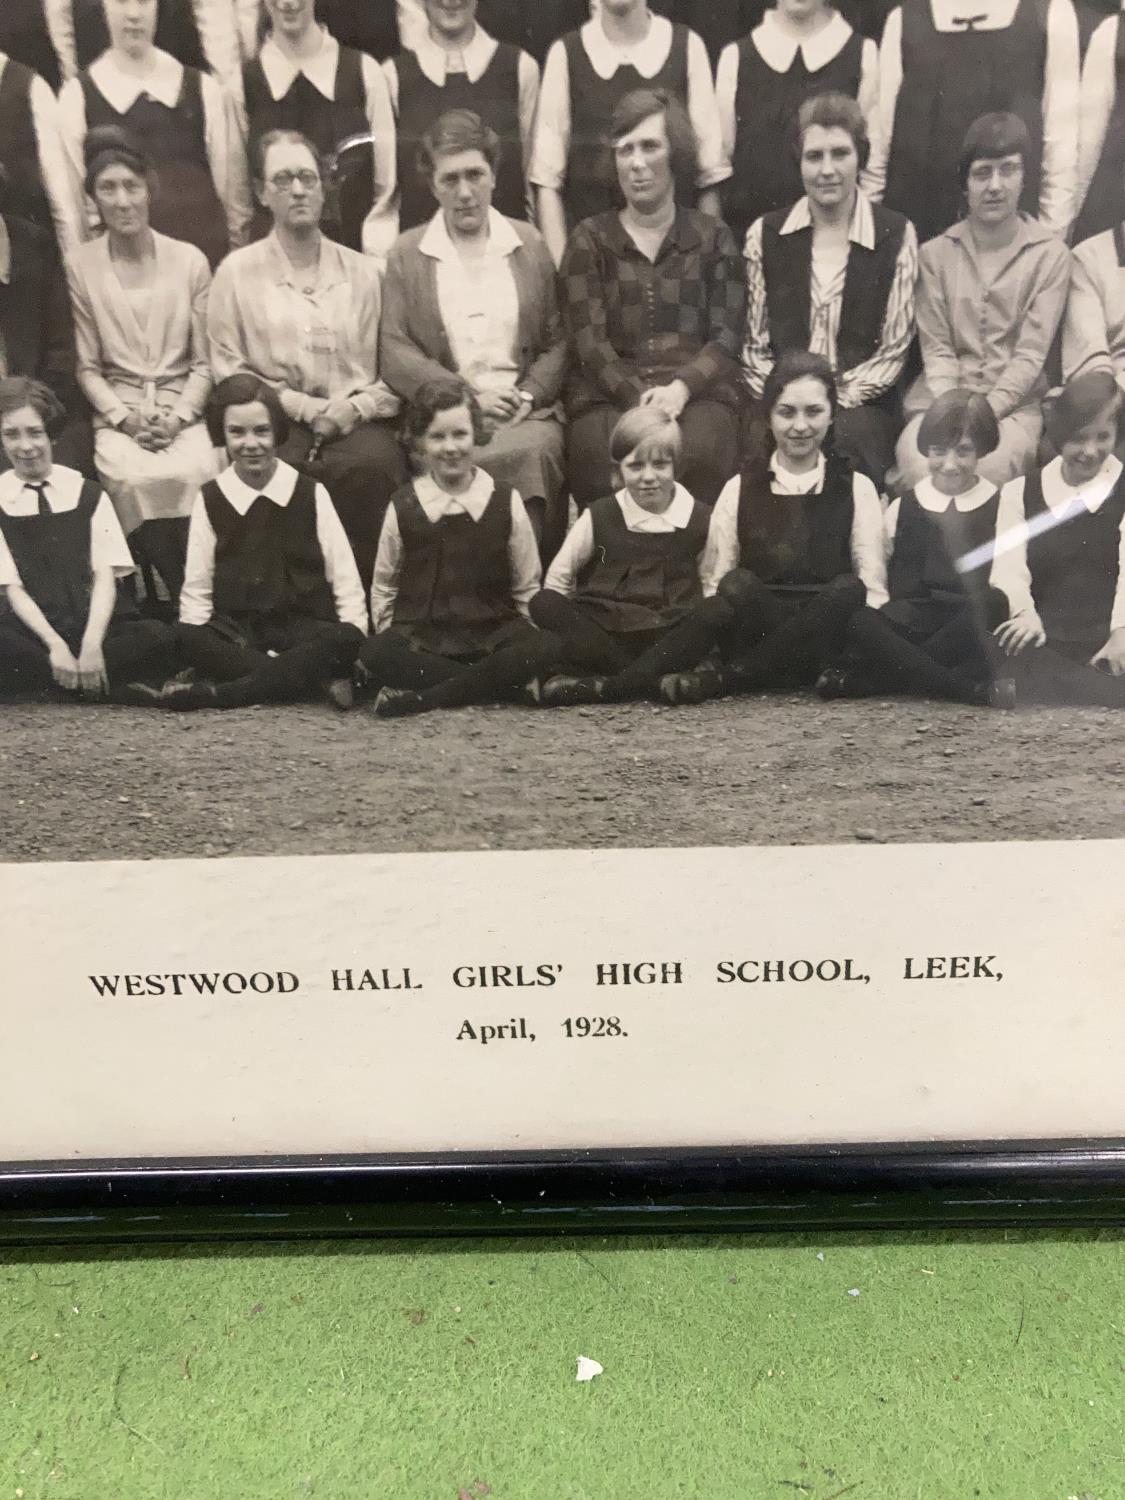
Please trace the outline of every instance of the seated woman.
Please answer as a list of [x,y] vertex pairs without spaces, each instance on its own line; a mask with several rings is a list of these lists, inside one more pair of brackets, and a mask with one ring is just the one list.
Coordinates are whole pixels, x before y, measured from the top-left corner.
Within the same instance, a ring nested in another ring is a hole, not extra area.
[[383,66],[396,115],[398,218],[400,232],[430,221],[436,208],[430,170],[419,172],[416,161],[434,121],[450,111],[472,111],[504,146],[498,160],[493,162],[494,204],[507,218],[530,219],[526,170],[539,87],[539,69],[533,59],[518,47],[495,41],[477,21],[478,0],[425,0],[426,30]]
[[[839,93],[815,96],[800,107],[796,124],[797,151],[806,195],[790,208],[768,213],[751,227],[745,243],[748,307],[744,362],[748,389],[759,401],[774,361],[790,349],[808,349],[825,357],[836,373],[838,396],[833,442],[881,487],[893,460],[897,412],[896,386],[914,335],[914,294],[917,266],[915,229],[902,215],[872,205],[856,184],[869,149],[863,111],[854,99]],[[764,442],[760,412],[756,412],[752,443]]]
[[0,692],[20,693],[57,687],[82,698],[137,702],[136,678],[163,679],[173,669],[175,645],[172,627],[138,617],[129,595],[117,586],[133,572],[133,561],[110,502],[92,481],[53,460],[50,430],[64,414],[48,388],[23,376],[0,380],[0,443],[11,468],[0,477],[0,582],[9,608],[0,624]]
[[920,278],[916,310],[923,371],[903,401],[912,418],[899,438],[897,453],[898,489],[910,488],[926,474],[926,463],[916,444],[922,415],[936,397],[957,386],[984,394],[1000,423],[1000,445],[981,463],[981,475],[998,486],[1028,470],[1034,462],[1042,428],[1041,401],[1048,387],[1044,368],[1065,307],[1071,258],[1064,243],[1018,208],[1030,145],[1026,124],[1014,114],[991,114],[978,119],[965,135],[959,163],[959,180],[966,204],[965,218],[923,246],[919,258]]
[[182,583],[188,519],[194,494],[215,471],[215,459],[201,414],[211,387],[206,338],[206,314],[210,277],[204,254],[195,246],[154,232],[148,215],[156,179],[141,148],[116,127],[102,127],[88,135],[86,183],[106,232],[78,249],[69,263],[79,382],[95,413],[95,457],[98,473],[142,564],[158,573],[174,603]]
[[297,466],[317,464],[316,474],[327,486],[355,553],[364,587],[369,587],[380,525],[388,500],[403,478],[402,453],[390,419],[398,414],[400,402],[379,377],[377,355],[382,304],[378,266],[373,259],[330,239],[321,227],[326,195],[322,164],[311,142],[295,131],[277,130],[260,137],[255,165],[256,188],[274,223],[268,237],[231,254],[217,271],[207,311],[211,362],[216,381],[243,370],[252,372],[273,386],[289,419],[289,435],[282,457]]
[[704,593],[724,599],[732,613],[720,646],[722,660],[669,684],[668,697],[690,703],[727,691],[756,691],[812,685],[840,650],[849,618],[865,603],[876,609],[887,601],[881,502],[872,482],[829,444],[836,403],[835,380],[826,360],[808,351],[785,353],[771,371],[762,394],[770,429],[771,455],[751,459],[746,469],[727,484],[714,509],[704,559]]
[[373,711],[377,717],[394,717],[521,696],[555,648],[528,622],[528,602],[539,590],[540,572],[535,539],[518,491],[479,468],[473,460],[482,435],[478,400],[466,383],[448,376],[421,385],[405,414],[405,436],[422,459],[425,471],[394,496],[381,533],[371,596],[373,631],[360,653],[360,674],[379,689]]
[[154,43],[158,16],[157,0],[104,0],[109,48],[63,87],[58,100],[62,142],[72,165],[75,183],[82,182],[87,132],[112,125],[147,143],[164,189],[151,208],[153,227],[159,232],[195,245],[204,252],[212,269],[232,247],[245,243],[251,208],[244,147],[239,132],[234,100],[211,75],[186,65]]
[[675,478],[683,443],[678,425],[658,405],[634,407],[617,421],[609,445],[617,488],[580,515],[549,570],[543,591],[531,602],[531,618],[560,642],[560,653],[540,693],[547,707],[661,697],[677,670],[694,667],[709,652],[730,618],[724,603],[703,599],[701,569],[710,515]]
[[194,671],[195,680],[171,679],[152,698],[163,707],[176,710],[242,707],[257,703],[298,700],[320,689],[338,709],[352,706],[351,672],[366,630],[366,609],[355,563],[338,517],[325,488],[278,459],[276,451],[285,438],[288,421],[274,391],[255,376],[244,374],[225,379],[215,389],[206,414],[214,443],[225,446],[231,465],[203,486],[193,507],[177,637],[181,660]]
[[681,481],[697,501],[710,506],[737,465],[741,393],[737,363],[743,340],[746,288],[742,261],[729,228],[708,214],[676,205],[676,182],[693,176],[694,138],[682,105],[667,91],[643,89],[627,94],[614,109],[610,134],[624,206],[584,220],[570,237],[560,270],[563,317],[573,363],[564,398],[569,418],[567,469],[570,492],[580,510],[610,491],[609,438],[620,414],[638,402],[656,404],[683,429]]
[[1001,493],[999,528],[1001,548],[992,577],[1010,601],[1011,615],[996,631],[996,638],[1009,659],[1021,699],[1051,703],[1125,707],[1125,476],[1114,450],[1119,442],[1124,399],[1109,372],[1096,369],[1071,381],[1048,409],[1047,434],[1060,454],[1042,469],[1011,481]]
[[1008,598],[989,582],[995,551],[999,498],[996,486],[978,477],[978,463],[997,447],[1000,428],[985,397],[956,388],[938,398],[922,420],[917,442],[928,463],[929,475],[890,506],[885,521],[889,602],[877,610],[866,605],[848,624],[849,647],[841,664],[823,673],[816,687],[823,698],[856,697],[899,692],[1001,708],[1014,706],[1014,682],[996,674],[997,654],[991,633],[1009,614]]
[[726,151],[732,162],[731,176],[723,186],[723,215],[741,243],[751,223],[766,213],[790,206],[802,191],[802,177],[792,149],[793,131],[801,105],[816,94],[839,93],[857,99],[863,119],[871,118],[879,86],[876,42],[861,37],[828,0],[775,0],[751,32],[725,48],[717,68],[716,93]]
[[[243,66],[240,104],[242,130],[252,167],[260,162],[262,138],[278,130],[296,131],[309,140],[320,158],[331,167],[330,192],[323,206],[322,227],[328,237],[356,251],[384,259],[397,232],[395,205],[395,123],[387,81],[375,58],[341,43],[329,28],[319,23],[315,0],[263,0],[256,45]],[[349,0],[347,11],[375,14],[389,2],[356,4]],[[255,215],[254,238],[269,231],[269,215],[260,211]]]
[[565,529],[565,511],[559,505],[563,481],[563,438],[557,410],[567,356],[558,310],[555,269],[541,236],[529,225],[501,215],[491,204],[501,146],[495,133],[470,111],[456,110],[440,116],[424,137],[418,159],[441,207],[425,227],[408,231],[396,243],[389,258],[383,290],[384,312],[380,332],[380,367],[384,380],[401,396],[411,401],[423,384],[455,372],[473,389],[481,409],[487,441],[475,460],[493,479],[518,490],[539,528],[545,555],[552,555]]

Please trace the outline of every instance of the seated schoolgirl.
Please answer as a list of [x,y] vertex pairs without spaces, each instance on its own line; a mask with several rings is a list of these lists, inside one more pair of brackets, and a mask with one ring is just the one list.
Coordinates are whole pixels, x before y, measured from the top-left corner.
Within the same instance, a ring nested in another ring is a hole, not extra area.
[[990,583],[999,505],[999,490],[977,474],[978,463],[999,445],[999,424],[986,398],[963,387],[942,394],[927,410],[916,439],[930,473],[889,507],[885,520],[889,602],[877,610],[866,605],[851,618],[847,632],[849,646],[840,665],[827,669],[816,685],[822,698],[855,697],[898,692],[999,707],[1012,707],[1015,687],[1009,676],[995,674],[997,651],[990,632],[1010,613],[1007,597]]
[[351,673],[367,627],[366,607],[353,553],[326,489],[277,458],[276,450],[287,434],[287,419],[274,390],[258,377],[244,372],[224,379],[215,387],[206,412],[211,441],[226,448],[229,466],[203,486],[192,507],[177,636],[181,660],[191,670],[190,680],[172,680],[154,697],[170,709],[232,708],[273,701],[294,701],[322,689],[337,708],[351,707]]
[[57,687],[86,699],[108,697],[115,701],[137,702],[133,679],[148,676],[161,681],[173,667],[175,643],[172,628],[154,620],[140,620],[130,593],[118,584],[133,573],[133,559],[110,500],[93,481],[53,461],[50,431],[66,421],[63,409],[45,385],[23,376],[0,379],[0,443],[11,468],[0,477],[0,579],[10,611],[0,623],[0,691],[18,693]]
[[1098,370],[1073,377],[1047,411],[1047,434],[1060,454],[1043,468],[1006,484],[1000,495],[999,552],[992,580],[1010,599],[1011,616],[996,630],[996,638],[1011,661],[1020,697],[1044,702],[1125,707],[1125,479],[1121,462],[1115,455],[1124,399],[1110,371]]
[[360,675],[379,689],[372,712],[382,718],[521,697],[537,674],[547,644],[528,618],[528,604],[540,586],[540,566],[534,533],[519,493],[474,464],[474,449],[488,440],[477,397],[463,381],[453,376],[425,381],[406,410],[404,440],[424,468],[422,474],[395,493],[386,512],[375,562],[370,604],[374,632],[360,652]]
[[668,676],[701,662],[730,616],[724,605],[704,600],[700,569],[710,514],[675,478],[681,451],[681,428],[657,405],[633,407],[616,421],[609,448],[618,491],[598,500],[580,515],[549,569],[544,589],[531,603],[531,619],[562,642],[558,670],[542,684],[541,700],[548,707],[661,696]]
[[722,663],[707,665],[667,685],[671,701],[697,702],[725,691],[753,691],[811,685],[839,651],[848,619],[865,604],[879,608],[887,601],[881,502],[872,482],[831,446],[831,429],[836,407],[836,384],[826,359],[807,351],[789,351],[775,363],[764,385],[762,400],[768,420],[770,451],[728,482],[715,505],[703,560],[704,592],[725,602],[732,615],[720,645]]

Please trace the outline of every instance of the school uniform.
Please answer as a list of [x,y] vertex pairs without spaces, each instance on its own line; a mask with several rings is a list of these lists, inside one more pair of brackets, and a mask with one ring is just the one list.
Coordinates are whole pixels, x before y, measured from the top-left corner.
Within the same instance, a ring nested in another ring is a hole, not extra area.
[[1016,113],[1026,125],[1031,139],[1020,206],[1058,236],[1065,236],[1073,217],[1078,155],[1079,40],[1072,0],[975,0],[968,7],[959,0],[906,0],[887,17],[880,50],[880,87],[869,161],[861,183],[870,196],[912,219],[922,243],[953,225],[962,207],[956,167],[964,135],[978,117],[997,110]]
[[[102,54],[92,65],[64,86],[59,99],[60,130],[77,184],[84,176],[84,144],[88,130],[105,125],[118,126],[142,143],[152,162],[160,186],[150,201],[149,215],[152,229],[200,248],[213,269],[231,248],[245,243],[251,212],[248,171],[233,100],[210,75],[181,63],[169,53],[155,49],[143,80],[121,69],[111,51]],[[75,210],[84,213],[85,197],[83,188]]]
[[1090,38],[1082,64],[1077,179],[1075,202],[1076,216],[1073,237],[1075,244],[1119,225],[1125,217],[1125,88],[1118,88],[1118,80],[1125,76],[1125,30],[1116,14],[1101,20]]
[[1114,678],[1088,665],[1114,631],[1125,628],[1125,472],[1119,459],[1111,454],[1097,478],[1078,490],[1063,479],[1061,457],[1003,487],[997,528],[1005,546],[991,576],[1009,599],[1011,617],[1037,618],[1046,634],[1046,646],[1026,649],[1011,660],[1020,693],[1041,701],[1125,707],[1125,677]]
[[[25,590],[75,656],[79,651],[88,622],[95,573],[110,569],[118,580],[131,576],[134,562],[109,500],[94,483],[72,469],[55,464],[43,485],[30,486],[10,471],[0,476],[0,588]],[[130,595],[119,588],[102,647],[111,690],[141,676],[163,677],[173,662],[173,632],[157,622],[140,620]],[[8,609],[0,626],[0,690],[7,692],[36,691],[53,683],[47,646]]]
[[529,175],[534,186],[560,192],[570,228],[592,215],[618,208],[622,203],[613,156],[608,144],[611,116],[618,101],[634,89],[665,88],[685,104],[697,138],[699,165],[696,187],[698,191],[717,186],[731,174],[723,151],[710,64],[702,40],[686,27],[654,14],[645,38],[627,49],[610,42],[597,18],[564,36],[550,48],[544,70]]
[[430,220],[437,207],[429,182],[418,171],[417,158],[421,139],[443,113],[458,108],[476,113],[500,138],[501,150],[492,203],[498,212],[509,218],[524,219],[531,217],[526,172],[539,88],[539,70],[533,59],[522,49],[496,41],[478,25],[468,45],[458,54],[450,54],[424,33],[414,45],[383,64],[396,121],[398,204],[398,224],[401,232]]
[[848,670],[863,683],[865,692],[907,692],[956,701],[981,702],[982,688],[997,672],[991,633],[1009,614],[1008,597],[990,584],[997,530],[999,490],[983,479],[956,497],[944,496],[928,477],[890,505],[885,519],[888,601],[879,611],[866,606],[848,622]]
[[[336,181],[327,185],[321,227],[327,235],[350,248],[384,258],[397,233],[394,199],[396,180],[395,124],[386,78],[374,58],[341,44],[321,26],[321,46],[311,57],[296,60],[287,55],[272,36],[267,36],[257,54],[242,66],[241,120],[250,162],[256,160],[257,142],[269,131],[281,128],[299,131],[311,140],[323,158],[336,161]],[[268,231],[268,217],[261,208],[255,215],[253,234],[258,236]]]
[[840,453],[830,452],[806,474],[791,474],[775,453],[770,460],[756,460],[724,487],[713,513],[703,565],[705,594],[723,597],[735,614],[724,645],[726,685],[735,691],[810,684],[839,647],[848,618],[863,605],[880,608],[887,599],[881,504],[873,484]]
[[370,600],[373,632],[360,653],[360,665],[372,685],[419,692],[426,709],[498,701],[535,677],[544,642],[528,618],[528,603],[539,590],[540,572],[537,544],[519,493],[477,468],[467,490],[452,496],[427,474],[396,491],[386,514],[376,559]]
[[234,707],[299,698],[318,685],[349,674],[366,630],[366,609],[354,557],[326,489],[280,460],[272,477],[260,491],[250,488],[230,466],[201,488],[192,512],[177,635],[182,658],[215,687],[204,687],[180,706]]
[[763,214],[789,206],[803,194],[794,133],[798,112],[806,100],[819,93],[840,92],[858,100],[866,117],[875,109],[878,87],[876,43],[857,34],[838,11],[831,11],[829,22],[811,37],[795,37],[782,26],[772,8],[752,32],[723,50],[716,73],[716,98],[722,127],[724,151],[731,161],[731,174],[723,186],[724,217],[741,242],[751,224]]
[[81,178],[67,154],[62,138],[58,103],[45,81],[24,64],[0,51],[0,164],[9,178],[5,201],[6,211],[36,224],[54,235],[60,251],[65,254],[85,237],[86,230],[79,200]]

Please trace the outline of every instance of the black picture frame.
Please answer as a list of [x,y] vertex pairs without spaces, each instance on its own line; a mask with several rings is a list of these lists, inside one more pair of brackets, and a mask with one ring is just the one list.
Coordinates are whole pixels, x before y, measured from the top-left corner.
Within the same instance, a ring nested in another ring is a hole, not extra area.
[[381,1155],[299,1156],[31,1162],[0,1166],[0,1244],[11,1246],[238,1239],[287,1239],[362,1236],[435,1236],[784,1231],[1064,1226],[1105,1227],[1125,1224],[1125,1138],[1100,1139],[850,1144],[761,1148],[743,1147]]

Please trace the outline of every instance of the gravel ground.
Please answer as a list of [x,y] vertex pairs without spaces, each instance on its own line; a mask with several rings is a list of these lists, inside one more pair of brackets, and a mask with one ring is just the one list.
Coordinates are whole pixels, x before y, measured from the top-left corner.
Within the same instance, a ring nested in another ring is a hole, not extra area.
[[824,705],[805,695],[728,701],[677,710],[646,705],[547,711],[487,707],[382,723],[361,710],[342,716],[322,705],[171,716],[117,707],[37,703],[6,706],[0,765],[0,857],[12,860],[65,860],[446,850],[842,842],[859,839],[892,842],[1125,837],[1120,720],[1110,711],[1035,709],[1005,714],[941,704],[873,701]]

